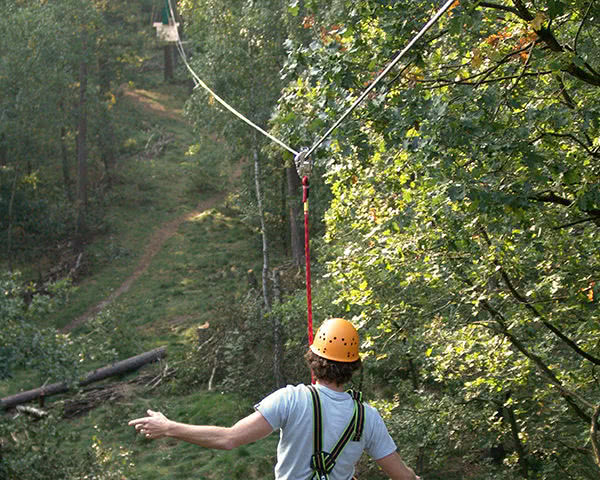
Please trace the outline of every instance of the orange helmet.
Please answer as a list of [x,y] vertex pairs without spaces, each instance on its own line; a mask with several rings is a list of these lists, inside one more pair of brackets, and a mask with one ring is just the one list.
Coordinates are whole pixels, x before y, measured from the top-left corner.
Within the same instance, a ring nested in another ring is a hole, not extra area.
[[326,319],[317,331],[313,342],[310,348],[316,355],[331,360],[341,362],[353,362],[359,359],[359,337],[356,329],[349,321],[339,318]]

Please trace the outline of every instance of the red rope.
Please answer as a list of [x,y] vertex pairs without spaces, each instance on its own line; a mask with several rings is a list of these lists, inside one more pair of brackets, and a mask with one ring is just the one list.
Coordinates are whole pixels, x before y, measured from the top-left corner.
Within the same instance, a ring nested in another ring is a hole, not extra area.
[[[313,342],[313,332],[312,309],[311,281],[310,264],[310,253],[309,230],[309,210],[308,206],[309,186],[309,180],[307,176],[302,177],[303,193],[304,215],[305,239],[305,249],[306,271],[307,312],[308,332],[308,339],[309,347]],[[316,380],[314,375],[311,371],[311,383],[315,384]]]
[[306,271],[307,310],[308,332],[308,337],[309,345],[312,345],[313,341],[312,303],[311,288],[310,257],[309,228],[309,211],[308,207],[309,185],[309,180],[307,176],[304,176],[302,180],[303,190],[304,217],[305,237],[305,249]]

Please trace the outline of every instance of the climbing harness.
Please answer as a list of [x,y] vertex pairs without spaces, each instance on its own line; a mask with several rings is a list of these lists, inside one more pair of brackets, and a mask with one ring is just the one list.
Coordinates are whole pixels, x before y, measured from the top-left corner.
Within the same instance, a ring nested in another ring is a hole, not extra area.
[[335,466],[338,457],[347,445],[349,441],[360,441],[364,427],[365,414],[364,413],[364,406],[362,402],[362,393],[351,390],[347,391],[351,396],[354,401],[354,409],[353,416],[339,439],[330,452],[323,451],[323,432],[322,411],[319,394],[316,387],[310,385],[306,387],[310,390],[313,406],[313,446],[314,452],[312,456],[310,465],[314,472],[312,479],[321,480],[329,480],[328,476]]

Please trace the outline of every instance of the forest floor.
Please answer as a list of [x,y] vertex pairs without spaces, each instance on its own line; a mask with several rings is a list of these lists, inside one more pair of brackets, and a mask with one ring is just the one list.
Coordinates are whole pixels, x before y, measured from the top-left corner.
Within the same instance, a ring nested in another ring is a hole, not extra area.
[[[64,439],[61,449],[82,460],[94,455],[100,441],[107,460],[117,466],[125,457],[133,465],[122,478],[163,479],[268,478],[272,472],[277,438],[231,452],[216,452],[168,440],[150,442],[139,437],[126,422],[144,414],[149,407],[186,423],[230,425],[251,411],[256,398],[207,389],[207,377],[192,374],[198,366],[189,363],[188,356],[196,350],[199,332],[219,328],[220,314],[238,304],[248,292],[248,270],[261,270],[260,237],[255,227],[247,223],[237,206],[238,184],[244,165],[223,158],[212,164],[200,155],[190,153],[190,146],[197,142],[191,125],[183,116],[183,106],[189,94],[185,86],[152,81],[141,85],[128,85],[115,105],[123,134],[122,141],[131,148],[117,163],[118,172],[114,188],[107,194],[103,214],[104,230],[95,236],[86,247],[87,267],[66,304],[40,326],[53,326],[68,334],[75,347],[82,347],[81,369],[87,371],[166,345],[168,358],[159,364],[146,365],[141,371],[96,384],[91,389],[47,398],[44,407],[59,417],[68,410],[82,407],[82,412],[59,423],[57,435]],[[33,372],[23,371],[0,383],[0,397],[40,386],[46,380]],[[205,188],[206,177],[219,180],[214,188]],[[167,380],[162,373],[180,371]],[[84,350],[84,345],[92,345],[92,351]],[[156,379],[147,385],[146,378]]]
[[84,314],[79,316],[62,328],[62,332],[69,332],[84,323],[90,318],[98,314],[123,294],[127,292],[131,286],[148,268],[151,262],[156,255],[163,247],[166,241],[174,235],[182,224],[191,220],[207,210],[212,208],[224,200],[225,196],[223,193],[217,193],[201,202],[194,211],[180,216],[160,226],[145,245],[144,252],[133,272],[127,277],[123,283],[106,298],[89,308]]
[[[172,237],[177,232],[181,225],[197,217],[202,213],[222,203],[226,198],[226,192],[215,192],[203,200],[193,210],[164,223],[154,232],[143,248],[144,252],[131,274],[111,293],[107,297],[91,307],[84,313],[75,318],[61,329],[65,333],[70,331],[84,323],[90,318],[98,314],[130,289],[131,285],[147,270],[154,257],[163,247],[166,241]],[[126,100],[132,103],[134,107],[151,115],[156,115],[179,122],[185,122],[182,109],[168,104],[169,96],[165,94],[159,94],[143,89],[135,89],[123,86],[123,95]],[[230,185],[239,180],[242,170],[239,162],[234,168],[230,176]]]

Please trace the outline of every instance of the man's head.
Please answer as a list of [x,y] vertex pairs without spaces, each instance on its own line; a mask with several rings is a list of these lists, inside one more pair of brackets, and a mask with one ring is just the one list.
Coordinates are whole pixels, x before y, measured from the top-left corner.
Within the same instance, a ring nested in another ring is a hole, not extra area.
[[305,357],[309,367],[317,379],[332,382],[338,385],[343,385],[351,379],[353,372],[361,368],[361,361],[359,355],[359,339],[357,331],[351,323],[346,320],[338,318],[334,318],[325,321],[320,327],[310,348]]

